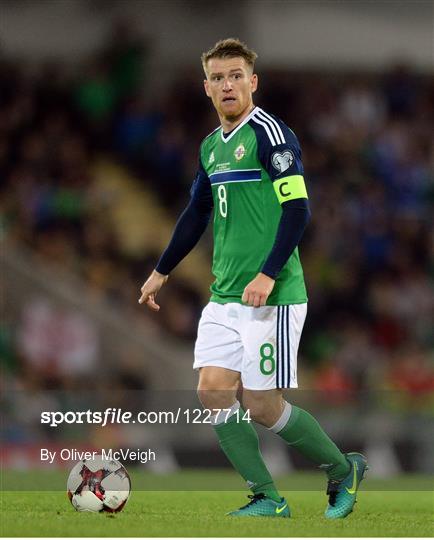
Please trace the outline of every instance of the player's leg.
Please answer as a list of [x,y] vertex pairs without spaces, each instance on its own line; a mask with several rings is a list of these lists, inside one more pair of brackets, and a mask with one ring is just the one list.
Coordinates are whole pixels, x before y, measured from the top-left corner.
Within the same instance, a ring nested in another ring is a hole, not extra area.
[[212,418],[213,425],[222,449],[233,466],[248,484],[254,493],[264,493],[268,496],[280,500],[272,479],[260,453],[257,433],[236,398],[236,393],[240,378],[240,373],[231,370],[210,366],[200,368],[198,390],[198,396],[204,408],[211,409],[215,413]]
[[344,478],[350,470],[350,465],[346,457],[324,431],[312,415],[304,410],[283,400],[281,390],[255,391],[244,389],[243,396],[243,406],[249,410],[253,419],[276,433],[290,445],[312,461],[326,470],[330,479],[337,480]]
[[[276,433],[289,444],[326,471],[329,479],[329,491],[338,489],[342,495],[343,484],[350,482],[350,491],[356,490],[366,468],[366,460],[359,454],[344,455],[309,412],[283,401],[279,388],[297,388],[297,351],[306,314],[306,304],[287,306],[277,306],[275,313],[269,312],[270,327],[267,331],[263,314],[253,312],[246,332],[248,345],[243,365],[242,380],[244,388],[243,399],[244,406],[250,409],[255,419]],[[340,510],[337,515],[328,508],[326,512],[327,517],[344,517],[351,511],[355,501],[355,491],[352,498],[348,498],[343,505],[339,504]],[[330,502],[336,504],[336,497],[331,494]],[[355,483],[351,480],[356,466],[359,473],[354,473]],[[280,415],[275,413],[280,410]]]
[[[241,508],[230,513],[231,516],[238,517],[290,517],[290,511],[289,506],[286,500],[278,494],[273,483],[273,489],[266,485],[257,481],[247,481],[253,492],[253,496],[249,496],[250,502]],[[261,421],[268,421],[272,423],[280,416],[283,405],[283,401],[280,395],[280,399],[277,403],[276,399],[266,399],[265,401],[270,408],[262,408],[263,403],[261,400]],[[259,443],[257,435],[251,423],[252,420],[258,420],[255,416],[256,399],[246,401],[243,400],[243,410],[248,410],[248,423],[249,429],[254,436],[255,452],[259,453]],[[259,471],[258,464],[255,463],[253,468],[256,475]],[[278,392],[272,390],[263,393],[269,394]],[[271,483],[272,481],[267,469],[267,474]],[[255,478],[251,474],[249,478]],[[243,399],[245,394],[243,389]],[[238,454],[240,458],[243,455]],[[248,409],[251,405],[252,409]]]
[[215,428],[221,447],[234,467],[247,482],[253,493],[250,504],[229,514],[233,516],[258,516],[289,517],[289,509],[287,503],[278,493],[260,452],[258,437],[250,419],[241,408],[236,396],[244,354],[244,349],[239,333],[239,325],[242,320],[242,307],[239,303],[225,306],[212,305],[204,310],[203,316],[199,324],[198,338],[195,349],[195,367],[200,369],[198,395],[205,408],[231,408],[229,418],[225,410],[213,417]]
[[310,413],[287,402],[281,416],[274,425],[267,426],[290,445],[319,466],[325,470],[329,480],[327,490],[329,497],[329,504],[325,512],[326,517],[333,519],[346,517],[352,510],[356,501],[356,495],[358,487],[364,476],[367,465],[365,457],[359,453],[343,454]]
[[[326,470],[329,479],[327,493],[329,497],[329,503],[325,514],[329,519],[344,518],[352,511],[355,503],[357,490],[367,467],[366,458],[358,453],[343,454],[318,423],[307,411],[283,401],[280,390],[254,391],[243,389],[243,406],[250,411],[252,418],[281,436],[288,444],[299,451],[305,456]],[[280,414],[276,413],[281,409]]]
[[199,370],[198,395],[204,407],[210,409],[231,409],[215,413],[212,418],[215,430],[221,447],[236,470],[248,483],[254,494],[264,493],[272,499],[281,500],[259,450],[257,433],[246,417],[236,397],[240,377],[243,349],[236,327],[236,322],[230,320],[228,307],[210,303],[205,309],[199,324],[198,337],[195,348],[195,360],[194,367]]

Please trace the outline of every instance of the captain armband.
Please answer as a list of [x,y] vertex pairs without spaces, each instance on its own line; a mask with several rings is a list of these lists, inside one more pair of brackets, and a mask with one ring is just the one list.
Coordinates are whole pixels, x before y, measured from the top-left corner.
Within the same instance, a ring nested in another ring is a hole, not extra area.
[[286,177],[273,181],[273,186],[280,204],[292,200],[302,198],[308,198],[305,184],[304,179],[302,175],[294,175]]

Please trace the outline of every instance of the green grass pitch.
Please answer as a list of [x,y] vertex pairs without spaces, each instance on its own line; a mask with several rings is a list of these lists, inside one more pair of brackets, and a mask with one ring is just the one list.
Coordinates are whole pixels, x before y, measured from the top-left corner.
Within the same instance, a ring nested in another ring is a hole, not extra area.
[[[184,472],[168,477],[158,477],[134,470],[131,475],[133,487],[132,495],[124,511],[118,514],[75,513],[64,491],[1,491],[1,536],[54,536],[160,537],[164,536],[185,537],[195,536],[204,537],[351,537],[376,536],[381,537],[432,536],[434,531],[432,518],[434,509],[431,479],[404,477],[387,482],[364,481],[365,490],[359,492],[355,511],[346,520],[328,521],[323,516],[326,500],[325,492],[316,488],[325,481],[322,476],[310,474],[293,474],[277,482],[285,488],[281,490],[289,502],[293,517],[289,519],[263,518],[228,518],[225,513],[247,502],[246,491],[219,491],[225,484],[229,490],[240,486],[239,479],[231,472]],[[3,487],[11,486],[11,476],[3,475]],[[55,479],[65,484],[65,473],[55,473]],[[154,486],[154,491],[142,491],[147,481]],[[41,473],[34,473],[35,485],[41,481]],[[197,491],[198,484],[213,491]],[[20,474],[13,483],[19,487]],[[311,485],[315,491],[307,491]],[[286,489],[291,485],[296,489]],[[184,488],[190,491],[178,491]]]

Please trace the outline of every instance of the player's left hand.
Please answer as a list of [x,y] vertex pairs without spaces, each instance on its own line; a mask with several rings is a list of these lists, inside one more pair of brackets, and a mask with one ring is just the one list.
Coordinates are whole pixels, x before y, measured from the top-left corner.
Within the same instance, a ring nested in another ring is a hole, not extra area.
[[242,302],[246,304],[251,306],[256,307],[264,306],[274,287],[275,280],[266,275],[260,272],[245,288],[242,297]]

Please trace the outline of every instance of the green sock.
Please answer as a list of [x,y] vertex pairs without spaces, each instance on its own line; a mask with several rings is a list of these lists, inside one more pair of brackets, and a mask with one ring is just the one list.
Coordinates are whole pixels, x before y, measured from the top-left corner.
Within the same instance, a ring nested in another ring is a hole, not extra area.
[[277,502],[282,500],[275,486],[272,478],[264,462],[259,449],[259,442],[257,433],[251,423],[242,419],[244,415],[244,411],[240,408],[237,413],[232,415],[227,421],[214,426],[221,447],[227,457],[235,469],[244,479],[248,484],[254,494],[263,493]]
[[304,410],[293,405],[290,414],[289,419],[282,429],[276,433],[285,440],[290,446],[295,448],[318,465],[323,465],[326,471],[328,478],[332,480],[341,480],[350,472],[350,465],[345,456],[336,445],[324,431],[314,417]]

